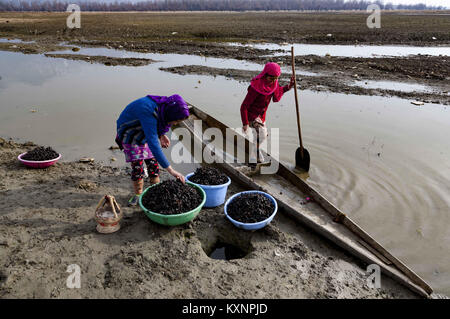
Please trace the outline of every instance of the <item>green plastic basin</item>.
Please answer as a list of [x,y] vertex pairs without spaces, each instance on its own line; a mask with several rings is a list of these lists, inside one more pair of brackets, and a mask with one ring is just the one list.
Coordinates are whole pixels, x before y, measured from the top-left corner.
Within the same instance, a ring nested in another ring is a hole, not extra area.
[[157,223],[167,226],[174,226],[183,224],[188,222],[194,219],[198,214],[201,210],[206,201],[206,194],[202,188],[188,181],[185,182],[190,185],[199,191],[203,199],[200,205],[191,211],[179,214],[169,215],[159,214],[149,210],[142,205],[142,199],[148,190],[154,187],[159,184],[153,185],[145,189],[139,199],[139,204],[148,218]]

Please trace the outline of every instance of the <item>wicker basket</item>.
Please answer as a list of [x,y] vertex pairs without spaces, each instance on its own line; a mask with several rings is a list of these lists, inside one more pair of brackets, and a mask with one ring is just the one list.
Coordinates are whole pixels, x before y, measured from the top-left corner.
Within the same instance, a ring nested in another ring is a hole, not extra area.
[[99,202],[96,208],[95,213],[95,218],[97,222],[97,226],[96,228],[99,233],[109,234],[118,231],[120,228],[120,221],[124,215],[114,197],[109,195],[105,195]]

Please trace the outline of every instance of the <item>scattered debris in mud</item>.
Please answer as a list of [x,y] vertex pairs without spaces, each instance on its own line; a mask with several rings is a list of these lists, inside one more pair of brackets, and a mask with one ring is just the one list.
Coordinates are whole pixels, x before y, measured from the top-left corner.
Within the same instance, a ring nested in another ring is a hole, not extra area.
[[265,196],[261,194],[255,193],[241,195],[234,199],[230,202],[227,208],[227,212],[230,217],[235,220],[244,223],[253,223],[260,222],[266,219],[271,216],[274,212],[275,207],[271,200]]
[[79,182],[77,186],[78,188],[86,191],[89,192],[96,190],[99,187],[96,184],[88,180],[83,180]]
[[58,156],[59,158],[59,153],[58,153],[50,147],[42,147],[40,146],[28,152],[22,156],[22,159],[32,161],[44,161],[56,159]]
[[79,160],[80,163],[93,163],[95,160],[95,158],[85,157],[81,158]]
[[95,56],[72,54],[45,54],[46,57],[59,58],[82,61],[93,63],[98,63],[103,64],[107,66],[115,66],[119,65],[132,66],[144,66],[155,62],[154,60],[142,58],[123,58],[103,56]]
[[197,168],[194,174],[189,178],[189,182],[190,181],[197,184],[206,185],[220,185],[224,184],[228,182],[228,178],[223,172],[216,168],[212,167],[200,167],[198,168]]
[[182,183],[176,180],[169,180],[158,184],[150,189],[143,195],[142,204],[149,210],[158,214],[169,215],[179,214],[188,212],[194,209],[200,205],[202,201],[202,197],[196,189],[190,185]]

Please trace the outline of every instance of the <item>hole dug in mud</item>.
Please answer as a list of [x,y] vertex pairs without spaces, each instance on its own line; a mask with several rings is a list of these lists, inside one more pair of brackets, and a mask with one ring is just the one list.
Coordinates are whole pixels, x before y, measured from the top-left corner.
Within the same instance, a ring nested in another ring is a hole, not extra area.
[[215,245],[212,247],[212,251],[208,254],[209,257],[213,259],[225,260],[240,259],[246,256],[247,252],[244,251],[238,247],[231,244],[224,243],[220,241],[217,241]]
[[7,281],[8,277],[4,272],[0,270],[0,286],[2,286]]
[[218,236],[209,234],[211,235],[204,237],[200,236],[200,241],[202,242],[202,246],[203,250],[208,257],[212,259],[221,260],[228,260],[241,259],[245,257],[254,250],[253,246],[251,244],[251,237],[246,234],[243,236],[233,236],[230,233],[229,236]]

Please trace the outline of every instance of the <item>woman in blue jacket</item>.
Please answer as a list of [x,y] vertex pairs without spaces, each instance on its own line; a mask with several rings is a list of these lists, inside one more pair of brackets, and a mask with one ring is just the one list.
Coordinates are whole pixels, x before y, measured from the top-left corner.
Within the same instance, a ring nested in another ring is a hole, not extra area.
[[147,167],[151,184],[159,183],[159,164],[173,176],[184,183],[185,179],[183,175],[172,168],[164,154],[161,147],[166,148],[170,146],[170,140],[165,134],[169,131],[170,127],[188,118],[189,114],[189,110],[187,104],[180,95],[164,96],[156,96],[148,95],[129,104],[122,112],[117,121],[117,134],[116,141],[120,148],[125,153],[126,162],[131,163],[132,172],[131,177],[133,184],[135,194],[129,201],[129,206],[136,206],[143,191],[144,161]]

